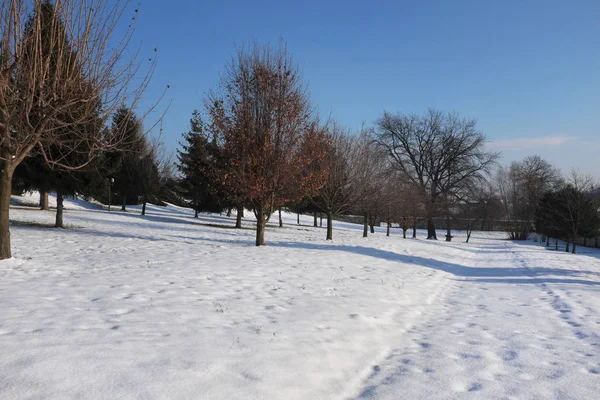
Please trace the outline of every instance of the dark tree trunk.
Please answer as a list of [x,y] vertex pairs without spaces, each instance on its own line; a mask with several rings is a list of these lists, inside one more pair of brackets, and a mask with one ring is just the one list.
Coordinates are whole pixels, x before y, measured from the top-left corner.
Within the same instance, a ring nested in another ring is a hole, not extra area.
[[403,227],[402,230],[403,228],[403,239],[406,239],[406,233],[408,229]]
[[471,233],[470,229],[469,231],[468,229],[467,234],[466,243],[468,243],[470,239]]
[[260,246],[264,245],[264,235],[266,223],[266,219],[263,210],[259,210],[257,214],[257,221],[256,242],[256,246]]
[[64,207],[63,202],[63,195],[61,191],[57,190],[56,194],[57,198],[57,205],[56,212],[55,227],[58,228],[64,228],[63,221],[63,211]]
[[387,224],[387,228],[386,235],[388,237],[390,236],[390,232],[391,224],[389,220],[388,220]]
[[565,252],[567,252],[567,254],[570,250],[570,241],[568,238],[566,241],[566,247]]
[[195,211],[195,213],[194,218],[198,218],[199,216],[199,214],[198,209],[193,210]]
[[147,201],[145,197],[144,199],[142,209],[141,215],[144,216],[146,215],[146,209]]
[[576,242],[576,238],[577,237],[573,236],[572,243],[572,254],[576,254],[576,246],[577,246]]
[[280,206],[278,210],[279,222],[279,227],[283,227],[282,214],[281,208]]
[[374,226],[374,220],[373,218],[370,222],[370,230],[373,235],[375,233]]
[[121,211],[126,211],[126,197],[124,194],[122,197],[122,206]]
[[236,223],[235,227],[237,228],[241,228],[242,226],[243,210],[243,206],[238,206],[237,208]]
[[40,209],[48,211],[49,209],[49,196],[48,192],[42,191],[44,192],[40,192]]
[[318,227],[318,221],[317,212],[314,212],[314,227]]
[[446,220],[446,225],[447,233],[445,237],[446,242],[451,242],[452,238],[451,230],[450,219],[450,218],[448,214]]
[[427,239],[430,240],[437,240],[436,232],[432,214],[427,217],[427,226],[428,234]]
[[326,240],[332,240],[332,214],[329,210],[329,212],[327,212],[327,233]]
[[8,170],[4,162],[0,161],[0,260],[11,258],[10,232],[9,227],[9,214],[12,185],[12,171]]
[[482,219],[481,226],[481,230],[484,231],[485,229],[486,224],[487,220],[487,205],[484,209],[483,217]]
[[557,237],[555,240],[555,250],[558,250],[559,248],[559,240]]
[[227,217],[231,217],[232,209],[232,207],[229,207],[227,213],[226,217],[227,215]]
[[416,221],[413,225],[413,232],[412,237],[414,238],[418,237],[416,235]]
[[363,214],[363,237],[368,237],[368,216],[365,212],[365,214]]
[[300,225],[300,213],[297,213],[297,224]]
[[549,247],[550,243],[550,237],[547,237],[546,240],[546,247]]

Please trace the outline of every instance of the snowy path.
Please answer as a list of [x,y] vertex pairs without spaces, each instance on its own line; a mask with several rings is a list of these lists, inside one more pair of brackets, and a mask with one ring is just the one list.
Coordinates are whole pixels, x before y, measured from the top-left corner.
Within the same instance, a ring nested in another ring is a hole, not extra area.
[[[302,226],[296,226],[294,215],[287,215],[285,228],[269,227],[266,234],[268,246],[256,249],[252,229],[229,229],[235,219],[208,214],[195,221],[187,209],[149,207],[150,216],[142,217],[133,213],[105,212],[81,202],[69,205],[64,221],[74,228],[58,231],[40,226],[12,226],[14,260],[0,261],[0,399],[162,399],[166,398],[241,399],[449,399],[453,398],[588,399],[600,392],[600,251],[577,256],[543,249],[530,242],[521,244],[500,240],[501,234],[476,234],[468,245],[459,236],[451,243],[401,239],[397,230],[387,239],[381,231],[364,240],[359,226],[337,223],[333,243],[324,241],[324,229],[310,227],[313,218],[305,217]],[[11,210],[11,220],[47,223],[54,219],[53,213],[17,208]]]
[[[429,308],[423,319],[398,339],[400,346],[392,351],[376,366],[357,398],[411,398],[444,399],[448,398],[581,399],[595,398],[600,390],[600,326],[598,269],[585,273],[586,260],[596,265],[598,260],[582,256],[578,260],[569,255],[554,253],[540,261],[540,248],[499,241],[473,246],[470,267],[456,270],[447,294]],[[555,268],[546,267],[547,263],[563,266]],[[572,265],[573,260],[579,261],[582,265]]]

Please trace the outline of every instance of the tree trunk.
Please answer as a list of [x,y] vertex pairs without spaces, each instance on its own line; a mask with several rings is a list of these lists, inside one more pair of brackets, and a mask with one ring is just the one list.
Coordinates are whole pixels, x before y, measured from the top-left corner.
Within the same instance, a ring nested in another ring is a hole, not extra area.
[[238,206],[237,208],[236,223],[235,227],[237,228],[241,228],[242,226],[243,210],[243,206]]
[[146,207],[147,201],[148,200],[144,199],[142,209],[141,215],[144,216],[146,215]]
[[194,210],[195,212],[194,218],[198,218],[199,217],[199,213],[197,209]]
[[576,254],[576,238],[574,235],[572,241],[573,242],[572,245],[572,254]]
[[567,252],[567,254],[570,250],[570,239],[567,239],[566,242],[566,247],[565,252]]
[[279,227],[283,227],[282,215],[281,208],[281,207],[278,208],[279,220]]
[[57,198],[57,205],[56,212],[55,227],[58,228],[64,228],[63,221],[63,208],[64,210],[63,201],[63,195],[61,191],[57,190],[56,194]]
[[416,221],[413,225],[413,233],[412,237],[414,238],[418,237],[416,235]]
[[9,214],[12,185],[12,171],[8,170],[4,162],[0,162],[0,238],[0,260],[11,258],[10,232],[9,227]]
[[40,209],[43,210],[48,211],[49,209],[49,196],[48,192],[44,191],[42,192],[40,192]]
[[229,207],[227,213],[226,217],[227,215],[227,217],[231,217],[232,209],[232,207]]
[[447,233],[445,237],[446,238],[446,242],[451,242],[452,239],[450,221],[450,217],[448,214],[446,220],[446,225]]
[[126,211],[126,197],[124,194],[122,197],[122,207],[121,211]]
[[363,215],[363,237],[368,237],[368,216],[365,212]]
[[297,224],[300,225],[300,213],[297,213]]
[[332,214],[329,210],[329,212],[327,212],[327,233],[326,240],[332,240]]
[[404,227],[402,228],[403,230],[403,239],[406,239],[406,233],[408,229]]
[[559,248],[559,240],[557,237],[555,240],[555,250],[558,250]]
[[470,239],[471,233],[470,229],[468,232],[467,230],[467,235],[466,242],[464,243],[468,243]]
[[390,232],[391,224],[389,220],[388,220],[387,224],[387,228],[386,235],[388,237],[390,236]]
[[547,237],[546,242],[546,247],[549,247],[550,243],[550,237]]
[[427,217],[427,226],[428,234],[427,239],[430,240],[437,240],[436,232],[432,214]]
[[375,233],[374,226],[374,221],[373,219],[370,223],[370,228],[371,234],[374,234]]
[[318,227],[318,221],[317,212],[314,212],[314,227]]
[[256,246],[260,246],[264,245],[264,235],[266,223],[266,220],[265,215],[263,210],[262,209],[258,211],[257,216],[257,221],[256,242]]

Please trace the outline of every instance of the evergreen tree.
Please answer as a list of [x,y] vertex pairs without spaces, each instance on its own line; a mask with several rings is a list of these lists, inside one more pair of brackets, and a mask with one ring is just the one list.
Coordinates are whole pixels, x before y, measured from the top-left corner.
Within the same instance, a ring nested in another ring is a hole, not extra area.
[[141,159],[148,154],[148,145],[145,138],[141,123],[131,109],[123,107],[117,111],[113,117],[112,126],[112,130],[118,130],[124,139],[121,151],[108,153],[107,156],[107,169],[111,171],[110,176],[114,179],[113,192],[116,198],[121,198],[122,204],[121,211],[125,211],[128,199],[131,203],[137,204],[141,196],[143,196],[144,188],[140,180],[140,173]]
[[[14,176],[23,190],[37,190],[42,194],[55,190],[57,197],[56,219],[55,227],[63,228],[63,198],[86,192],[86,187],[97,180],[98,173],[96,159],[89,159],[90,149],[94,141],[101,138],[102,123],[99,116],[100,110],[99,101],[95,100],[97,114],[96,119],[88,114],[87,109],[82,111],[79,107],[64,110],[60,115],[60,119],[66,122],[66,126],[50,126],[58,140],[47,143],[42,142],[42,146],[35,149],[29,155],[15,170]],[[52,67],[51,74],[64,74],[65,70],[80,69],[76,62],[75,51],[68,42],[67,35],[61,36],[64,43],[61,47],[65,51],[57,52],[52,50],[55,31],[64,32],[64,25],[56,15],[54,4],[48,0],[42,3],[38,11],[40,15],[41,45],[42,54],[47,56]],[[33,16],[28,20],[25,33],[26,37],[34,33]],[[81,83],[82,87],[87,85],[82,74]],[[82,168],[73,169],[65,168],[71,166],[82,166]],[[68,149],[60,143],[70,143]],[[54,163],[47,162],[54,159]]]
[[220,150],[216,138],[211,138],[201,117],[198,110],[194,111],[190,120],[190,130],[183,134],[183,139],[180,143],[181,149],[177,149],[177,166],[182,175],[179,183],[180,193],[183,198],[187,200],[189,206],[195,210],[195,217],[198,218],[198,213],[203,211],[214,212],[220,212],[224,206],[224,194],[214,173],[220,160]]
[[141,214],[145,216],[146,210],[146,205],[160,190],[160,179],[159,170],[157,164],[155,149],[151,149],[147,154],[140,158],[137,169],[138,175],[138,180],[141,189],[143,206]]

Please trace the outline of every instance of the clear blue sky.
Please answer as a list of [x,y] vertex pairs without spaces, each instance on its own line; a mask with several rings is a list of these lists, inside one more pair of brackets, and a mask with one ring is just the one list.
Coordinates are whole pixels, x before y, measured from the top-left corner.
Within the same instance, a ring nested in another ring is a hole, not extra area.
[[275,43],[282,37],[302,70],[314,102],[325,117],[330,114],[342,124],[358,131],[363,121],[370,126],[384,110],[406,113],[422,113],[429,107],[458,112],[463,116],[478,119],[478,126],[504,155],[503,163],[536,153],[565,170],[572,166],[600,175],[600,0],[416,1],[241,1],[143,0],[134,6],[140,10],[135,38],[146,49],[159,47],[159,64],[147,99],[155,98],[165,84],[172,85],[167,98],[173,102],[164,122],[164,138],[169,148],[175,148],[182,132],[186,131],[192,110],[200,107],[203,94],[216,86],[220,72],[239,46],[254,40]]

